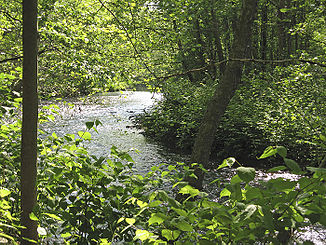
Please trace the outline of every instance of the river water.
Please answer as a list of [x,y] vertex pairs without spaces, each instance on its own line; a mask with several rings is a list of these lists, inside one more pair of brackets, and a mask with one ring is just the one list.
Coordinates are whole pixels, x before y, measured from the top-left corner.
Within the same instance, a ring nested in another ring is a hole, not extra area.
[[171,152],[167,148],[144,137],[140,130],[135,128],[132,121],[132,117],[149,109],[156,101],[160,99],[160,95],[142,91],[132,92],[112,92],[105,95],[98,95],[82,100],[77,100],[68,101],[75,105],[73,109],[69,109],[67,105],[60,103],[59,117],[53,122],[46,124],[42,129],[49,133],[55,132],[58,136],[62,136],[68,133],[76,133],[80,131],[86,130],[85,122],[99,120],[102,124],[97,127],[98,132],[91,132],[93,140],[87,146],[90,153],[99,156],[103,156],[108,155],[112,146],[116,146],[119,150],[126,151],[130,154],[136,163],[134,167],[140,172],[148,172],[151,166],[163,163],[175,163],[178,161],[185,161],[188,157],[184,155]]
[[[50,134],[54,131],[58,136],[62,136],[68,133],[75,133],[86,130],[85,122],[99,120],[102,124],[97,127],[98,133],[92,131],[92,140],[87,147],[90,153],[99,156],[107,156],[110,152],[110,148],[114,145],[120,150],[127,151],[131,155],[135,162],[134,168],[140,173],[145,173],[149,171],[152,166],[164,163],[170,163],[183,162],[188,160],[189,156],[176,153],[157,143],[145,138],[139,129],[135,128],[132,122],[132,117],[151,108],[155,101],[161,99],[160,95],[147,92],[136,91],[138,92],[114,92],[103,95],[97,95],[81,100],[76,99],[69,101],[75,105],[71,110],[68,105],[63,103],[56,103],[60,106],[59,115],[55,121],[43,125],[41,129]],[[303,240],[309,239],[318,245],[325,244],[326,232],[322,227],[307,227],[307,231],[297,234]],[[267,174],[262,171],[257,171],[257,177],[261,180],[266,180],[273,178],[281,177],[290,179],[297,177],[286,173],[275,175]],[[227,180],[235,173],[231,170],[225,170],[219,174],[214,173],[207,175],[207,182],[217,177],[222,177]],[[207,188],[208,192],[212,195],[217,191]]]

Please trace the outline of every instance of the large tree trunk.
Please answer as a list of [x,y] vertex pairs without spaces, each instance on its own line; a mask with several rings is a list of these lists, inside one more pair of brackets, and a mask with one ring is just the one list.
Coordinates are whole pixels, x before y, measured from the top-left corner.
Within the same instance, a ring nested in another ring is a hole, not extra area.
[[[208,165],[211,149],[217,129],[219,123],[223,115],[241,80],[243,64],[239,62],[231,61],[227,63],[226,69],[208,106],[206,111],[194,145],[190,162],[202,164],[205,168]],[[250,46],[252,25],[256,15],[257,5],[257,0],[243,0],[243,3],[241,12],[235,32],[234,42],[231,49],[230,58],[245,58],[248,51],[248,47]],[[198,188],[202,188],[203,173],[199,168],[195,168],[195,173],[198,178],[197,180],[192,178],[189,180],[192,185]]]
[[38,237],[37,228],[37,222],[30,219],[30,215],[36,203],[36,186],[37,164],[37,129],[38,109],[37,86],[37,0],[23,0],[23,111],[22,134],[21,157],[21,207],[22,211],[21,216],[21,225],[23,226],[21,236],[21,244],[36,244],[28,240],[37,241]]

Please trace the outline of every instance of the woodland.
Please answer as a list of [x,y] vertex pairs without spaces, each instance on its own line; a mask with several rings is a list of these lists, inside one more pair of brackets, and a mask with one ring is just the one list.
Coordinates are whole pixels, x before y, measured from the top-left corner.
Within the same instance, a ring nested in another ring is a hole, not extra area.
[[[281,244],[323,244],[301,234],[308,230],[324,233],[323,242],[326,236],[326,0],[320,0],[26,0],[0,0],[0,243],[7,244]],[[172,151],[189,154],[189,161],[153,166],[148,173],[140,174],[133,170],[136,163],[128,153],[112,146],[109,156],[106,152],[100,157],[91,154],[87,146],[101,124],[101,118],[85,123],[86,130],[59,136],[54,133],[47,135],[39,126],[55,120],[60,109],[55,103],[44,106],[41,102],[79,98],[87,100],[98,94],[124,90],[137,90],[140,86],[163,97],[151,107],[134,118],[134,124],[147,138],[166,146]],[[258,171],[292,174],[293,178],[276,177],[269,180],[257,180]],[[217,177],[207,183],[207,173],[224,171],[232,168],[231,178]]]

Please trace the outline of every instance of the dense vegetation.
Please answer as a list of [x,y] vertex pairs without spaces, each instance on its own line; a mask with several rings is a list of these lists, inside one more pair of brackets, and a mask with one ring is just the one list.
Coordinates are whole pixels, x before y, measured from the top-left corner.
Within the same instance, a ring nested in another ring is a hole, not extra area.
[[[91,133],[101,123],[100,119],[86,124],[87,131],[72,132],[62,137],[53,134],[49,136],[38,133],[37,203],[28,217],[36,226],[40,244],[110,244],[115,242],[153,244],[253,244],[257,241],[268,244],[285,244],[289,242],[313,244],[302,240],[299,233],[309,227],[326,226],[325,178],[326,150],[326,77],[325,73],[326,31],[326,2],[322,0],[258,0],[213,1],[167,0],[148,1],[124,0],[103,1],[99,0],[38,0],[38,98],[81,96],[122,89],[134,89],[138,84],[145,85],[153,91],[162,93],[163,99],[136,120],[147,136],[152,137],[176,150],[191,152],[212,99],[233,64],[241,64],[240,74],[233,74],[242,83],[236,87],[215,133],[210,156],[214,161],[204,167],[220,170],[227,167],[236,169],[230,180],[218,178],[206,186],[217,191],[209,194],[186,181],[196,178],[197,171],[208,172],[202,165],[194,163],[155,166],[144,176],[133,173],[133,161],[127,153],[113,147],[109,156],[97,157],[88,153],[87,142],[92,140]],[[10,1],[0,0],[0,145],[0,243],[19,244],[36,244],[22,237],[21,206],[21,162],[25,159],[21,149],[22,109],[22,85],[26,79],[22,75],[27,66],[22,61],[24,49],[22,43],[24,25],[22,3],[17,0]],[[257,11],[252,11],[250,39],[245,44],[245,54],[240,57],[233,57],[241,36],[240,20],[245,19],[245,6],[250,3],[257,4]],[[269,172],[288,171],[296,176],[291,179],[278,178],[267,181],[256,180],[256,169],[251,167],[272,167]],[[39,124],[54,119],[59,108],[54,104],[39,109]]]

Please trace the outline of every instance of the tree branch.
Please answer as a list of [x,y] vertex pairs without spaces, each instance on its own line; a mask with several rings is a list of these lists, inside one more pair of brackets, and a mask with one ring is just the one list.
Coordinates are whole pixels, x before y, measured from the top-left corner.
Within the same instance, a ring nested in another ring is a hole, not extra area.
[[292,59],[272,60],[252,59],[242,58],[244,59],[236,58],[230,58],[219,62],[214,62],[206,66],[189,70],[185,72],[172,74],[166,76],[158,77],[156,78],[159,80],[166,80],[170,78],[175,77],[187,75],[190,73],[206,70],[211,66],[214,65],[219,65],[230,61],[245,62],[264,63],[270,63],[279,64],[286,63],[291,62],[289,63],[297,62],[308,63],[314,65],[316,65],[322,67],[326,67],[325,63],[318,62],[310,60],[302,59]]
[[104,8],[110,13],[121,27],[124,30],[127,37],[137,56],[139,57],[145,68],[155,79],[158,79],[156,75],[150,68],[143,59],[141,55],[133,41],[128,31],[128,30],[121,22],[112,10],[107,7],[102,0],[99,0],[99,1]]
[[[18,56],[10,58],[9,58],[2,60],[0,60],[0,64],[3,63],[11,61],[19,60],[23,58],[23,56]],[[40,55],[48,51],[50,51],[45,49],[40,51],[39,50],[38,55]]]

